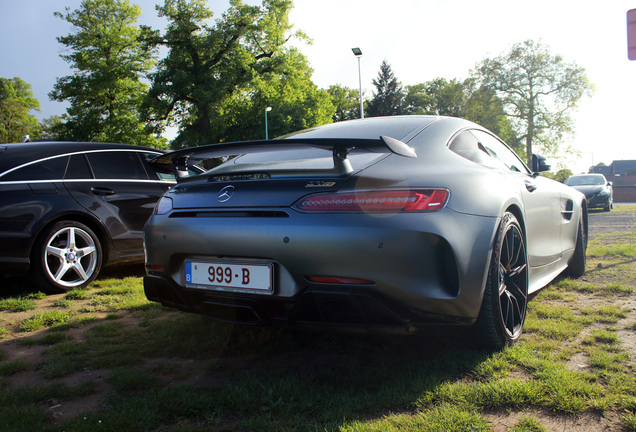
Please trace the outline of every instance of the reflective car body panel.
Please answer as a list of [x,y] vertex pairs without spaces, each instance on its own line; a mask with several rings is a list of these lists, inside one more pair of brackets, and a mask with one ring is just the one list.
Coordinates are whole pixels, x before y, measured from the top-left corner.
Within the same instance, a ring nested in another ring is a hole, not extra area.
[[[407,157],[373,147],[355,150],[355,141],[343,143],[344,148],[350,145],[351,172],[326,174],[318,167],[329,166],[332,155],[329,149],[300,150],[284,159],[275,151],[237,157],[195,179],[184,181],[167,193],[146,226],[144,234],[147,272],[144,282],[148,299],[224,321],[263,325],[274,323],[299,326],[362,327],[369,330],[412,332],[426,324],[470,324],[477,318],[482,302],[497,228],[505,212],[514,213],[526,232],[530,280],[527,292],[539,290],[566,268],[574,252],[579,222],[585,220],[583,196],[572,189],[534,174],[500,140],[478,125],[461,119],[423,116],[407,116],[357,120],[328,125],[286,136],[283,140],[321,139],[371,139],[386,135],[409,145],[418,157]],[[337,197],[406,190],[411,191],[442,191],[446,200],[432,211],[308,211],[300,204],[309,197],[326,195],[325,201],[340,203]],[[185,261],[208,262],[215,268],[231,263],[273,263],[274,291],[263,293],[204,284],[199,286],[187,283]],[[212,146],[160,156],[156,165],[164,167],[216,148]],[[237,148],[276,145],[276,140]],[[321,147],[324,143],[308,142],[308,146]],[[338,153],[334,146],[334,165]]]
[[28,142],[17,144],[4,144],[0,159],[0,265],[5,273],[15,273],[27,271],[30,264],[33,245],[45,228],[60,220],[78,221],[90,227],[101,237],[107,259],[112,263],[122,260],[143,260],[142,229],[160,196],[176,183],[173,176],[159,177],[155,171],[147,168],[147,159],[162,154],[154,149],[130,145],[90,143]]

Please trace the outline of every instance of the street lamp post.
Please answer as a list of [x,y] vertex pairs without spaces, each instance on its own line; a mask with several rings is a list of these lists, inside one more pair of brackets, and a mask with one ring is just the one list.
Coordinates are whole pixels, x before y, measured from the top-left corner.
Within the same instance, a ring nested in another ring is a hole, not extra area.
[[265,137],[267,141],[268,139],[268,118],[267,113],[272,110],[272,107],[266,107],[265,110]]
[[357,58],[358,59],[359,81],[359,88],[360,110],[360,119],[364,118],[363,109],[362,93],[361,74],[361,70],[360,61],[362,54],[360,48],[356,47],[357,48],[352,48],[352,51]]

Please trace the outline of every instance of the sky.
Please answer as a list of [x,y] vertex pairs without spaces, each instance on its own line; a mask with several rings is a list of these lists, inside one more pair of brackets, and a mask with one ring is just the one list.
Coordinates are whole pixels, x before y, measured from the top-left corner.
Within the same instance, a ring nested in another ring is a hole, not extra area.
[[[389,63],[397,79],[405,86],[440,78],[464,80],[480,60],[507,53],[513,44],[532,39],[546,45],[552,53],[561,55],[565,61],[583,67],[595,89],[593,96],[582,100],[572,117],[575,121],[575,136],[565,142],[579,151],[580,155],[569,154],[567,167],[576,173],[586,171],[590,165],[602,162],[608,165],[614,160],[636,159],[636,61],[628,61],[626,23],[627,10],[636,9],[636,0],[612,0],[601,2],[582,2],[578,0],[536,0],[529,2],[501,0],[295,0],[289,21],[313,40],[312,44],[294,43],[307,57],[314,71],[313,80],[321,89],[337,83],[358,90],[360,78],[365,96],[370,98],[374,89],[371,81],[377,77],[383,59]],[[65,48],[55,39],[73,32],[71,25],[53,15],[55,11],[78,8],[81,0],[0,0],[0,78],[20,77],[32,86],[34,95],[41,103],[41,111],[35,115],[40,119],[65,112],[67,104],[49,101],[48,95],[57,79],[72,74],[70,67],[60,56]],[[159,30],[167,23],[157,16],[154,5],[163,0],[130,0],[142,7],[143,15],[138,22]],[[228,0],[209,0],[208,5],[218,19],[228,5]],[[360,76],[358,72],[358,61],[351,50],[355,46],[362,50]],[[246,0],[255,5],[258,0]]]

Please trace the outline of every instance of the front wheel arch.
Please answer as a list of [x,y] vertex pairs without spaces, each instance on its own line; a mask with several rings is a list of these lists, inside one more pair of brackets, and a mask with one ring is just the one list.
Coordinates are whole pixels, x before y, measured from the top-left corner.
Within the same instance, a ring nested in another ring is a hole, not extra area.
[[42,234],[52,226],[60,222],[66,221],[71,222],[76,222],[85,225],[96,234],[102,247],[102,266],[106,265],[110,258],[110,253],[108,245],[112,245],[112,240],[105,226],[98,220],[86,214],[73,212],[71,213],[57,214],[55,217],[48,220],[36,230],[33,236],[35,239],[31,245],[30,260],[30,268],[31,270],[34,256],[33,252],[35,244]]
[[503,216],[498,226],[494,239],[486,284],[478,317],[472,328],[471,339],[479,348],[498,349],[515,344],[521,336],[526,315],[528,299],[528,266],[525,233],[519,220],[512,211],[506,211]]

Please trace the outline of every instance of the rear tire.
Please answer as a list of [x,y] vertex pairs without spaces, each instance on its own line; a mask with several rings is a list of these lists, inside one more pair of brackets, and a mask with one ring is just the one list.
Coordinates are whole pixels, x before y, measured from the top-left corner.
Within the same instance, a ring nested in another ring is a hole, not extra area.
[[83,224],[73,221],[61,221],[49,227],[43,232],[35,243],[32,255],[32,265],[29,273],[33,283],[40,288],[52,292],[65,292],[73,289],[85,287],[97,277],[102,265],[102,252],[101,245],[97,236],[92,230]]
[[479,316],[473,328],[473,339],[481,348],[498,349],[516,344],[522,333],[527,310],[528,292],[528,269],[524,235],[516,218],[512,213],[506,212],[503,217],[496,235],[485,291]]

